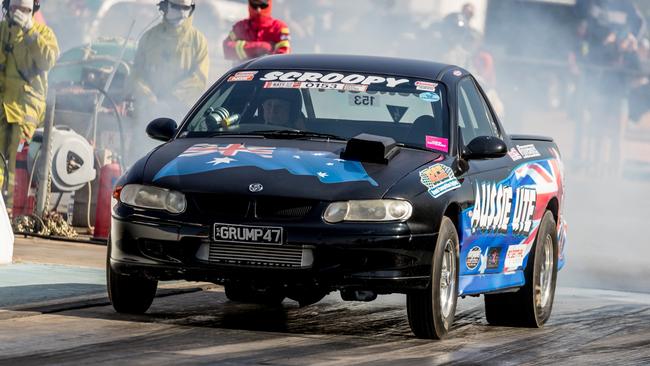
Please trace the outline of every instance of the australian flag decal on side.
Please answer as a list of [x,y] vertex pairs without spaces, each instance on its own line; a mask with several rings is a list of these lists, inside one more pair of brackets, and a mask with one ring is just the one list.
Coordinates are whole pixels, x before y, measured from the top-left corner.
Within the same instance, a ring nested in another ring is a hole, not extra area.
[[311,176],[317,177],[323,183],[341,183],[357,181],[366,181],[373,186],[378,186],[377,182],[369,176],[360,162],[344,160],[332,152],[308,151],[292,148],[261,147],[247,146],[240,144],[217,145],[213,144],[198,144],[189,148],[162,168],[154,177],[154,181],[167,177],[187,175],[240,167],[255,167],[265,170],[286,170],[294,175]]

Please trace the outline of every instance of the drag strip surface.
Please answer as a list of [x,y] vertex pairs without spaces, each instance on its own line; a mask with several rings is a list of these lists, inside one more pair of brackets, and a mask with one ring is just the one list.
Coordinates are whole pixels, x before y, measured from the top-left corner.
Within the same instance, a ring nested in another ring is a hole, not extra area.
[[461,301],[456,323],[449,339],[440,342],[420,340],[413,337],[408,327],[403,296],[389,296],[370,303],[343,302],[332,296],[315,305],[299,309],[294,302],[286,301],[282,307],[272,308],[228,302],[220,287],[207,290],[157,298],[149,312],[141,316],[127,316],[114,313],[110,306],[92,306],[46,314],[30,313],[17,317],[0,318],[0,354],[0,364],[113,364],[118,362],[139,363],[201,363],[295,365],[343,365],[356,364],[393,365],[398,364],[421,365],[455,363],[508,364],[650,364],[650,295],[590,290],[560,289],[550,323],[542,330],[488,326],[484,319],[482,300],[474,298]]

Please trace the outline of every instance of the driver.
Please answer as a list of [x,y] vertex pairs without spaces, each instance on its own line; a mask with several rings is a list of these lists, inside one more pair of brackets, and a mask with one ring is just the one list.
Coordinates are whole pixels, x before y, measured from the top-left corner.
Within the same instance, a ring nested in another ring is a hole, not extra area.
[[258,111],[263,123],[269,125],[284,126],[288,128],[301,130],[305,130],[305,119],[301,111],[302,107],[302,98],[299,89],[265,89],[261,97]]

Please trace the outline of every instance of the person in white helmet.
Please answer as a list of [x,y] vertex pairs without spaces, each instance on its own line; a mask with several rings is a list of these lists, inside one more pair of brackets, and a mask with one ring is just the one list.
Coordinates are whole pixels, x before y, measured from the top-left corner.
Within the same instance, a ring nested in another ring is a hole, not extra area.
[[[143,134],[147,123],[154,118],[163,116],[177,118],[182,117],[204,92],[207,86],[209,67],[208,46],[206,37],[192,25],[192,17],[195,7],[194,0],[163,0],[157,6],[163,14],[163,21],[146,32],[139,41],[134,62],[131,84],[131,94],[134,100],[136,123],[136,135]],[[143,150],[136,153],[142,154]]]

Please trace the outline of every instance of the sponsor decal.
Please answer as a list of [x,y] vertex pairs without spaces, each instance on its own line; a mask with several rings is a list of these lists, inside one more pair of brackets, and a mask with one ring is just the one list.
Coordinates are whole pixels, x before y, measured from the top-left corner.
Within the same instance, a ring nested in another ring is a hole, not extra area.
[[428,192],[432,197],[437,198],[448,192],[456,189],[460,187],[460,184],[454,175],[453,170],[447,166],[442,164],[435,164],[419,172],[421,183],[428,188]]
[[259,80],[264,81],[304,82],[317,83],[330,83],[353,84],[367,86],[375,84],[379,84],[384,85],[390,88],[394,88],[402,84],[409,83],[409,79],[396,78],[390,77],[371,76],[355,74],[346,75],[339,73],[330,73],[326,74],[315,72],[301,72],[293,71],[289,72],[279,71],[274,71],[266,74]]
[[512,160],[514,162],[521,160],[523,157],[515,147],[512,147],[508,153],[509,156]]
[[513,233],[522,235],[525,234],[529,234],[533,228],[534,216],[537,200],[537,193],[534,188],[526,187],[519,187],[516,192],[517,197],[515,201],[512,219],[512,225]]
[[241,72],[238,72],[228,78],[229,83],[230,82],[247,81],[252,81],[257,73],[257,71],[245,71]]
[[274,88],[283,89],[287,89],[298,88],[300,87],[300,83],[294,82],[279,82],[275,81],[277,82],[265,82],[263,86],[265,88],[271,88],[276,89]]
[[524,244],[518,245],[510,245],[506,254],[504,265],[504,272],[512,272],[516,270],[523,265],[523,260],[526,254],[526,251],[528,246]]
[[425,144],[426,142],[426,148],[443,152],[448,153],[449,149],[448,139],[434,136],[426,135],[426,139]]
[[520,187],[515,190],[513,195],[513,188],[509,186],[492,183],[482,183],[476,186],[475,206],[471,214],[471,227],[472,233],[507,233],[510,225],[512,229],[513,234],[522,235],[530,233],[533,227],[533,217],[537,200],[536,189],[528,187]]
[[482,254],[480,247],[476,246],[475,245],[468,253],[466,259],[466,266],[469,270],[473,270],[477,268],[480,263],[481,259],[481,252]]
[[333,90],[347,91],[358,92],[363,92],[367,91],[368,86],[362,85],[356,85],[336,83],[326,83],[304,82],[265,82],[263,87],[269,89],[267,88],[292,89],[310,89]]
[[328,184],[334,183],[361,182],[367,182],[373,186],[378,186],[377,182],[369,176],[360,162],[341,159],[339,155],[331,152],[317,151],[306,151],[294,148],[262,147],[239,144],[196,144],[189,148],[162,168],[154,177],[155,181],[168,177],[173,177],[210,172],[224,169],[253,167],[268,171],[284,170],[294,175],[317,177],[320,182]]
[[454,70],[452,74],[457,77],[459,77],[463,75],[462,71],[458,70]]
[[517,145],[517,149],[523,158],[526,159],[538,157],[542,156],[533,144],[528,144],[530,145]]
[[420,99],[426,102],[436,102],[440,101],[440,97],[437,93],[433,92],[423,92],[425,93],[421,93],[419,96]]
[[435,92],[438,85],[438,83],[427,82],[423,81],[417,81],[415,82],[416,90],[424,91]]
[[356,92],[366,92],[368,88],[368,86],[364,85],[354,85],[346,84],[343,90],[347,91]]
[[495,269],[499,267],[500,260],[500,256],[501,248],[489,248],[488,251],[487,260],[487,264],[486,268],[489,269]]

